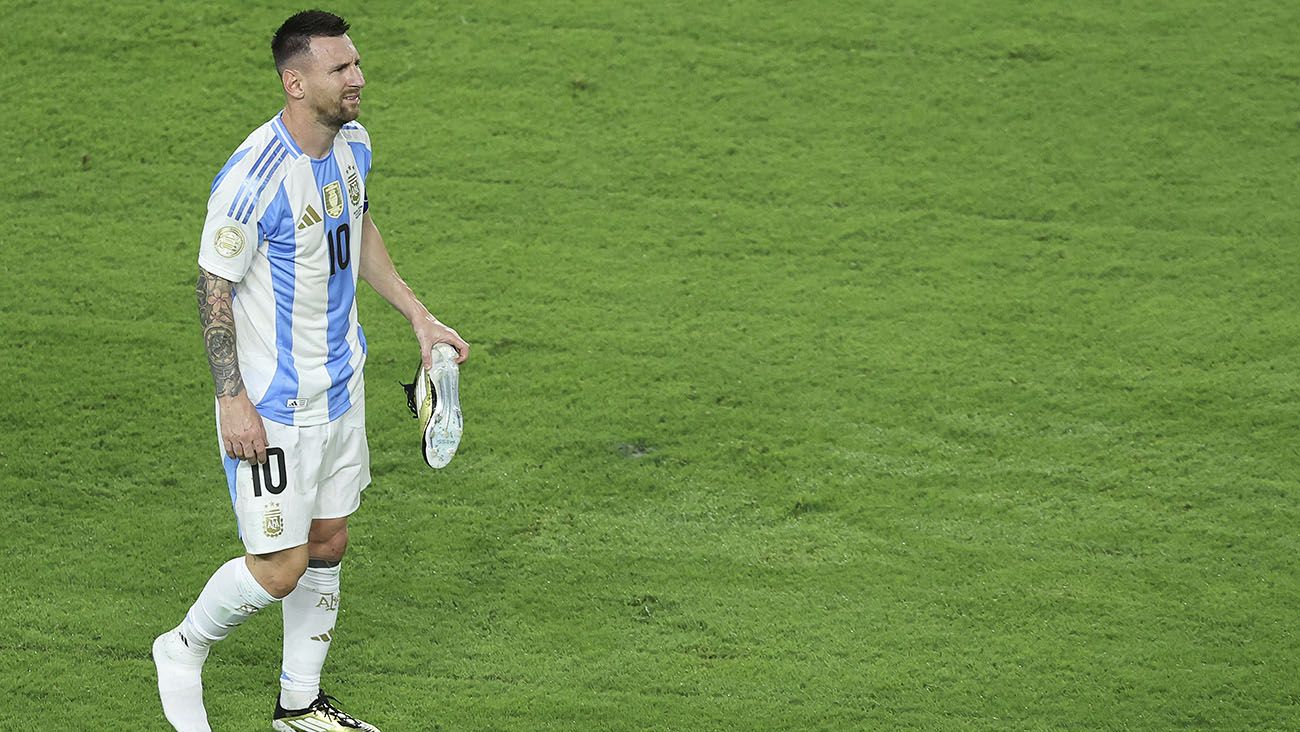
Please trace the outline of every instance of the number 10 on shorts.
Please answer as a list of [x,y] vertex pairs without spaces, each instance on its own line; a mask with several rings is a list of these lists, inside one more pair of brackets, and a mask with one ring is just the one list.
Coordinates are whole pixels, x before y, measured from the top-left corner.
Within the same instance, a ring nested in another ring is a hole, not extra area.
[[267,462],[260,465],[253,463],[248,463],[251,473],[254,497],[261,497],[264,489],[272,495],[277,495],[283,492],[287,486],[287,472],[285,458],[283,450],[277,447],[269,447],[267,451]]

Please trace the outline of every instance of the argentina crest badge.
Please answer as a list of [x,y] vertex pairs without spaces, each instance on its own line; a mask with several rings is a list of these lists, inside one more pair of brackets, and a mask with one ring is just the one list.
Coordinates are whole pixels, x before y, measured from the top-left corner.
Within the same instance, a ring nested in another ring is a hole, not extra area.
[[265,535],[269,538],[275,538],[280,536],[283,532],[284,527],[281,509],[279,503],[270,503],[265,510],[263,518],[263,530]]
[[357,168],[350,163],[345,170],[345,179],[348,192],[348,197],[350,202],[353,207],[358,207],[361,203],[361,185]]

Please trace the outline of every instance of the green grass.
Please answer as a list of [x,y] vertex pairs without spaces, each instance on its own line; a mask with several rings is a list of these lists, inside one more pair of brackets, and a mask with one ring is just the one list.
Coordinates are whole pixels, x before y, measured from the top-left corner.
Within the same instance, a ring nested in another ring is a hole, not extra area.
[[[375,481],[353,526],[339,631],[326,671],[329,690],[388,730],[442,730],[1281,729],[1300,727],[1296,409],[1300,388],[1300,318],[1296,314],[1300,67],[1293,48],[1300,11],[1288,3],[777,3],[366,3],[334,8],[351,19],[369,80],[362,119],[376,142],[370,200],[399,268],[434,311],[476,346],[461,387],[468,428],[457,460],[436,475],[420,465],[400,388],[416,360],[407,326],[368,289],[360,304],[371,348],[368,415]],[[213,569],[240,550],[215,448],[210,387],[192,299],[197,239],[211,177],[246,133],[279,109],[266,42],[290,7],[9,1],[7,11],[8,162],[0,170],[0,210],[8,224],[0,267],[0,494],[8,510],[0,598],[0,726],[43,730],[163,730],[148,643],[181,616]],[[244,626],[215,651],[204,675],[216,730],[264,729],[278,671],[278,612]]]

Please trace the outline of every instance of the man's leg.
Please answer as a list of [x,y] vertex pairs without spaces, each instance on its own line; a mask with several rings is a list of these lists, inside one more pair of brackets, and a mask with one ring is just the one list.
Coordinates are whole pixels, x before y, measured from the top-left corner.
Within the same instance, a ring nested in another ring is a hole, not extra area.
[[231,631],[258,611],[290,593],[305,569],[309,553],[306,545],[267,554],[238,557],[224,564],[213,574],[179,626],[157,638],[152,648],[158,675],[158,687],[166,718],[179,732],[206,732],[210,731],[202,699],[201,669],[212,645],[228,636]]
[[280,704],[286,710],[303,710],[315,701],[320,691],[320,675],[333,638],[340,598],[339,588],[340,566],[348,542],[347,518],[317,519],[312,522],[307,549],[309,553],[308,565],[296,587],[282,602],[284,633]]
[[319,462],[320,481],[313,512],[316,517],[308,528],[308,545],[311,563],[297,587],[282,605],[284,620],[284,651],[280,693],[272,721],[273,728],[280,731],[341,732],[352,730],[379,732],[378,728],[343,711],[320,688],[320,674],[334,636],[339,604],[339,565],[348,544],[348,518],[358,509],[362,492],[370,481],[368,445],[365,438],[364,402],[358,400],[346,413],[324,426],[327,434]]

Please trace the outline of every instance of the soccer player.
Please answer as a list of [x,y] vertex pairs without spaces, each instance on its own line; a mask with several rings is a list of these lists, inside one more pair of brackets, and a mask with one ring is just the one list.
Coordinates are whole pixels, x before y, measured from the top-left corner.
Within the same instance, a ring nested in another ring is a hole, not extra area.
[[216,419],[228,486],[246,553],[225,563],[213,574],[180,624],[156,638],[152,650],[164,714],[177,731],[209,731],[202,695],[201,670],[210,648],[255,613],[279,601],[284,622],[281,686],[270,726],[276,730],[378,730],[343,711],[320,688],[320,673],[335,633],[341,563],[348,540],[348,520],[370,480],[362,371],[367,347],[357,316],[355,288],[359,276],[409,320],[427,369],[436,343],[451,344],[462,363],[470,351],[467,342],[429,313],[396,271],[369,210],[366,182],[372,161],[370,135],[357,122],[365,80],[345,20],[323,11],[305,11],[288,18],[274,35],[271,48],[286,100],[283,110],[248,136],[214,178],[200,247],[197,297],[205,344],[216,389]]

